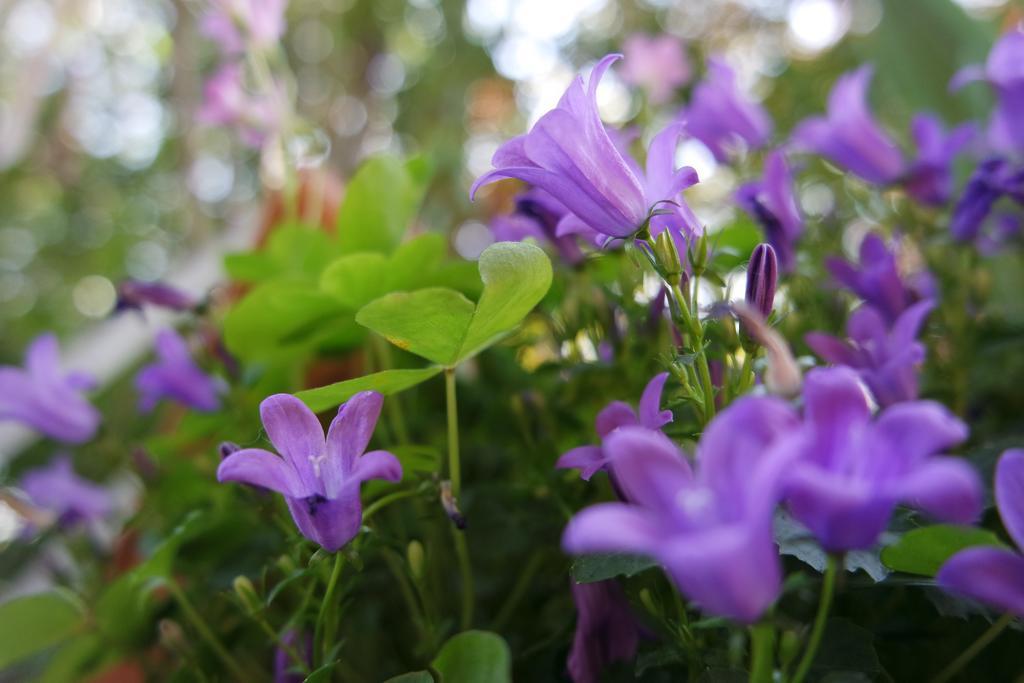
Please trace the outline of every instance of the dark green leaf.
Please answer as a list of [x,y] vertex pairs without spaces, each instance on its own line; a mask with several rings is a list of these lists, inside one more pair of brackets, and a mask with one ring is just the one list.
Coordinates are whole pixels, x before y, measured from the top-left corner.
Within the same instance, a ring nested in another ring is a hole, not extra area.
[[[829,675],[838,675],[847,673],[875,675],[884,671],[873,645],[874,637],[871,632],[845,619],[834,618],[827,621],[823,637],[811,669],[810,681]],[[848,680],[841,677],[832,680]]]
[[434,678],[428,671],[419,671],[402,674],[388,679],[383,683],[434,683]]
[[881,559],[892,570],[927,576],[934,576],[949,557],[963,549],[974,546],[1004,546],[994,533],[986,529],[948,525],[933,525],[913,530],[903,535],[897,543],[882,550]]
[[501,636],[490,632],[472,630],[458,634],[447,641],[433,662],[433,667],[442,675],[444,683],[511,683],[511,655],[507,644]]
[[373,390],[386,395],[391,395],[412,387],[440,373],[442,368],[434,366],[420,369],[391,369],[314,389],[299,392],[295,395],[316,413],[336,407],[360,391]]
[[67,591],[55,590],[17,598],[0,605],[0,670],[57,644],[74,634],[83,625],[83,609],[78,599]]
[[304,683],[328,683],[331,679],[331,675],[336,664],[336,662],[330,662],[313,671],[304,679]]
[[590,583],[620,576],[632,576],[657,565],[654,561],[647,557],[622,553],[608,553],[604,554],[591,554],[578,557],[573,563],[571,572],[574,580],[578,583]]

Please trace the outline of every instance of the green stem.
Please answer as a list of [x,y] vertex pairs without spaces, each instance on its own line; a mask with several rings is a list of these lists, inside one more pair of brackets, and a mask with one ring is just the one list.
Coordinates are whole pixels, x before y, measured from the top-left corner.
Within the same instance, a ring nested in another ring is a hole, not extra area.
[[461,477],[459,443],[455,368],[445,368],[446,393],[447,425],[449,460],[449,479],[451,483],[452,494],[457,500],[461,490]]
[[314,631],[314,655],[318,660],[317,664],[323,664],[326,657],[326,649],[330,639],[327,635],[326,630],[333,630],[328,622],[328,613],[332,611],[334,594],[344,565],[344,555],[339,552],[335,554],[334,566],[328,582],[324,598],[320,608]]
[[415,496],[419,493],[419,489],[408,489],[394,492],[379,498],[366,507],[363,513],[363,521],[365,522],[377,512],[387,506],[399,500]]
[[455,548],[462,584],[460,624],[462,630],[466,630],[472,625],[474,605],[474,579],[464,531],[460,530],[453,524],[449,524],[453,536]]
[[750,683],[772,683],[774,671],[774,658],[775,630],[772,624],[767,622],[761,622],[751,627],[751,646],[752,644]]
[[678,284],[672,284],[672,293],[676,303],[676,308],[692,339],[692,350],[695,354],[703,395],[704,421],[709,422],[715,415],[714,387],[711,380],[708,362],[703,343],[703,330],[695,315],[690,309],[690,305]]
[[283,639],[270,625],[262,616],[254,615],[253,618],[261,628],[275,644],[280,649],[287,653],[294,663],[299,667],[303,674],[307,676],[310,674],[310,670],[303,656],[296,650],[294,646],[287,643]]
[[533,579],[542,564],[543,556],[539,554],[534,554],[529,561],[525,568],[520,574],[516,582],[505,601],[499,610],[493,624],[492,631],[501,632],[525,594],[533,583]]
[[167,586],[182,610],[185,616],[202,638],[236,679],[237,680],[250,680],[249,676],[237,661],[217,638],[187,597],[185,593],[174,579],[167,581]]
[[828,564],[824,576],[824,581],[821,593],[819,605],[809,641],[795,673],[790,683],[801,683],[809,671],[814,659],[824,632],[825,625],[834,594],[837,576],[841,566],[840,558],[831,554],[828,559]]
[[997,637],[1013,620],[1014,616],[1008,612],[991,624],[987,630],[943,670],[938,676],[934,678],[932,683],[944,683],[950,680],[965,666]]

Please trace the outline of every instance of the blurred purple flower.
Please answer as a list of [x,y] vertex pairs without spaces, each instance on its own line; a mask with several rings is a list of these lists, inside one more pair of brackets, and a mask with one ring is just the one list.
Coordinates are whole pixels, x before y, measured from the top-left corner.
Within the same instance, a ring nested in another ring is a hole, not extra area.
[[691,79],[692,69],[683,45],[678,38],[666,34],[658,35],[632,34],[623,41],[624,60],[621,75],[624,81],[645,91],[650,103],[654,105],[662,104],[670,100],[677,90]]
[[[276,647],[274,653],[274,683],[303,683],[307,677],[300,672],[287,650],[281,647]],[[307,634],[301,638],[295,629],[288,629],[281,638],[282,643],[303,657],[307,666],[312,665],[313,643],[312,638]]]
[[112,506],[109,494],[100,486],[77,475],[74,470],[70,456],[62,455],[54,459],[49,465],[26,472],[20,482],[20,488],[24,490],[33,504],[54,514],[62,527],[69,527],[82,523],[101,519],[111,512]]
[[[630,237],[645,226],[653,209],[663,202],[674,200],[681,191],[698,181],[692,168],[669,169],[667,176],[663,174],[661,146],[648,156],[648,178],[641,179],[616,147],[600,119],[597,107],[596,92],[601,79],[612,63],[622,56],[613,54],[605,57],[593,68],[587,86],[578,75],[555,108],[543,116],[527,134],[509,140],[499,148],[492,159],[495,169],[477,179],[470,191],[471,199],[481,186],[502,178],[517,178],[554,196],[586,227],[612,238]],[[677,136],[671,139],[672,163]],[[560,225],[559,236],[579,230],[562,230]]]
[[731,152],[742,147],[756,149],[764,146],[772,133],[773,123],[765,109],[740,92],[735,73],[721,58],[713,57],[708,60],[706,77],[694,88],[690,104],[681,114],[687,132],[702,142],[719,161],[727,161]]
[[235,127],[244,144],[256,148],[261,147],[267,139],[273,136],[281,125],[283,118],[280,93],[275,91],[256,93],[246,89],[243,79],[243,66],[239,63],[225,63],[205,83],[203,102],[197,114],[199,122],[208,125],[221,125]]
[[902,502],[943,521],[970,524],[981,512],[982,488],[977,472],[963,459],[935,455],[938,451],[961,442],[967,437],[967,426],[939,403],[923,401],[901,403],[882,410],[874,419],[856,374],[848,368],[817,368],[806,375],[804,386],[804,423],[787,438],[786,446],[796,458],[787,471],[785,486],[786,501],[792,515],[815,535],[825,550],[835,553],[872,547],[887,526],[894,508]]
[[743,184],[736,193],[736,199],[740,206],[756,220],[763,230],[765,238],[773,247],[778,257],[779,265],[784,272],[791,272],[795,265],[795,246],[805,226],[794,195],[794,181],[782,150],[774,150],[766,156],[762,180]]
[[198,411],[211,412],[220,408],[221,385],[201,370],[194,362],[185,341],[173,329],[163,329],[158,332],[155,340],[156,362],[142,368],[136,376],[135,385],[140,394],[140,411],[150,412],[161,399],[168,398]]
[[199,303],[196,298],[177,288],[160,282],[148,282],[128,279],[120,282],[117,288],[117,298],[116,311],[135,310],[140,310],[146,305],[151,305],[179,312],[191,310],[197,307]]
[[772,313],[777,282],[778,272],[778,264],[775,252],[771,245],[762,242],[753,251],[748,266],[746,278],[745,301],[756,310],[757,310],[766,321]]
[[798,124],[792,136],[797,146],[818,153],[871,183],[886,184],[897,181],[904,174],[905,162],[899,147],[879,126],[868,108],[867,93],[873,74],[873,67],[865,65],[839,77],[829,96],[826,116],[808,118]]
[[569,213],[562,203],[543,190],[536,188],[532,188],[516,196],[514,213],[494,218],[491,223],[491,229],[496,241],[520,241],[532,237],[540,242],[554,245],[563,261],[572,266],[583,261],[583,254],[575,238],[569,235],[559,236],[557,232],[558,223]]
[[894,323],[904,310],[925,294],[918,285],[927,286],[923,278],[918,277],[916,283],[904,279],[899,273],[895,252],[889,249],[881,236],[871,233],[863,238],[859,250],[859,267],[844,260],[833,257],[826,259],[826,266],[836,280],[878,310],[889,324]]
[[990,146],[1003,152],[1024,151],[1024,27],[1019,26],[1005,33],[994,45],[984,66],[974,65],[963,68],[953,78],[950,83],[951,90],[957,90],[968,83],[979,80],[987,81],[996,91],[997,103],[991,119],[988,134]]
[[381,450],[364,453],[374,431],[383,403],[383,395],[364,390],[341,405],[325,437],[319,421],[312,411],[296,397],[285,394],[271,395],[260,404],[261,420],[269,438],[282,457],[263,449],[248,448],[232,453],[220,463],[217,474],[219,482],[234,481],[275,491],[284,495],[295,524],[305,537],[317,543],[329,552],[336,552],[358,533],[362,517],[360,486],[365,480],[378,479],[396,482],[402,478],[402,467],[395,455]]
[[708,613],[750,623],[756,621],[778,596],[781,586],[780,558],[772,534],[772,516],[780,495],[780,477],[792,459],[778,446],[786,433],[797,428],[799,421],[793,410],[779,398],[745,397],[730,405],[708,425],[697,448],[697,471],[694,475],[684,454],[662,433],[627,425],[608,436],[605,443],[614,473],[629,503],[604,503],[580,511],[570,522],[563,536],[563,547],[570,553],[625,552],[649,556],[662,564],[679,589]]
[[1024,616],[1024,556],[1020,555],[1024,547],[1024,449],[1009,449],[1002,454],[997,464],[995,476],[995,499],[1005,528],[1017,547],[1017,551],[1005,548],[985,546],[968,548],[951,556],[940,569],[936,577],[939,586],[945,590],[989,604],[1019,616]]
[[283,34],[285,26],[284,14],[288,4],[288,0],[210,0],[210,8],[201,19],[200,26],[201,33],[218,44],[224,54],[235,55],[241,53],[247,48],[263,49],[277,43]]
[[847,324],[848,342],[820,332],[807,333],[805,340],[812,350],[828,362],[848,367],[856,371],[879,405],[884,407],[918,398],[918,368],[925,358],[925,346],[916,340],[925,319],[934,306],[932,301],[924,300],[906,309],[890,328],[881,314],[871,305],[862,305],[851,315]]
[[[671,410],[660,410],[661,399],[664,386],[668,378],[668,373],[664,372],[653,377],[646,386],[641,396],[637,412],[629,405],[621,401],[613,401],[598,413],[595,422],[595,428],[602,441],[621,426],[638,426],[651,430],[659,430],[674,419]],[[572,449],[561,456],[554,466],[559,469],[580,469],[580,478],[587,482],[598,471],[608,469],[609,458],[601,445],[589,445]]]
[[908,193],[915,199],[923,204],[938,206],[945,205],[951,198],[953,191],[952,163],[956,155],[977,136],[977,128],[972,122],[958,126],[947,132],[937,118],[929,114],[918,114],[912,119],[911,132],[917,148],[917,156],[910,165],[902,182]]
[[50,437],[66,443],[83,443],[94,436],[101,421],[101,415],[81,394],[95,387],[95,379],[86,373],[76,372],[65,373],[61,371],[57,338],[51,332],[34,338],[26,352],[24,369],[14,366],[0,366],[0,420],[8,419],[21,422]]
[[616,661],[629,661],[636,655],[640,634],[639,625],[632,613],[628,600],[620,585],[614,579],[589,583],[572,583],[571,588],[578,615],[573,642],[567,661],[567,667],[573,683],[599,683],[602,670],[608,665]]
[[1024,207],[1024,166],[1016,166],[1004,157],[991,157],[981,162],[970,177],[953,211],[950,227],[953,238],[958,241],[973,241],[979,236],[986,220],[995,206],[1002,198],[1008,197]]

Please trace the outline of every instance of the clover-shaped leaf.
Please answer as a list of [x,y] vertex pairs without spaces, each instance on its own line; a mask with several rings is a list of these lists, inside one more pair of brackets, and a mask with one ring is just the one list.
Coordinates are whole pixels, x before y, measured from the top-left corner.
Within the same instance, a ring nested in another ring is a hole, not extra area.
[[552,273],[550,261],[541,249],[529,243],[502,242],[490,246],[480,257],[478,267],[484,289],[477,304],[452,289],[438,287],[388,294],[367,304],[356,315],[357,322],[385,337],[393,344],[445,367],[452,367],[492,345],[515,328],[543,297],[550,286]]

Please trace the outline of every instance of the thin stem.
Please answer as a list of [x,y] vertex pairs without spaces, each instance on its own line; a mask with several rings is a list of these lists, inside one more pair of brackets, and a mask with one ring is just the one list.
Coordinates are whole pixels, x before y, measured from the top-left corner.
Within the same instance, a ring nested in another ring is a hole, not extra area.
[[445,368],[446,392],[447,428],[449,459],[449,478],[451,482],[452,495],[458,500],[461,489],[461,480],[458,425],[455,372],[454,368]]
[[415,496],[419,493],[419,489],[408,489],[394,492],[379,498],[367,506],[363,514],[363,521],[365,522],[377,512],[391,504],[399,500]]
[[751,664],[750,683],[771,683],[773,679],[774,661],[775,629],[770,622],[761,622],[751,627]]
[[334,567],[328,582],[326,592],[320,608],[314,631],[314,654],[318,659],[318,663],[322,664],[325,658],[328,639],[324,630],[328,627],[327,616],[333,605],[333,596],[344,565],[344,555],[338,551],[335,555]]
[[534,554],[520,575],[505,601],[499,610],[493,624],[492,631],[501,632],[525,594],[532,584],[534,576],[541,566],[543,558],[541,554]]
[[997,620],[954,660],[934,679],[932,683],[944,683],[950,680],[965,666],[996,638],[1013,620],[1014,616],[1010,613],[1006,613]]
[[237,680],[249,680],[249,675],[218,639],[189,600],[186,594],[174,580],[169,580],[166,585],[178,603],[185,616],[202,638],[236,679]]
[[261,615],[253,615],[253,618],[265,633],[270,637],[277,647],[287,653],[294,663],[299,667],[303,674],[309,676],[310,670],[304,658],[293,645],[288,644],[284,640],[270,625]]
[[671,290],[676,304],[676,308],[691,337],[692,350],[696,356],[697,369],[699,373],[703,396],[704,418],[705,422],[709,422],[715,415],[714,387],[711,380],[708,362],[703,343],[703,330],[698,319],[690,309],[690,305],[678,284],[673,284]]
[[841,566],[841,559],[834,555],[829,555],[827,567],[824,576],[824,581],[821,593],[819,605],[811,635],[803,656],[790,683],[801,683],[809,671],[814,659],[824,632],[825,625],[834,594],[836,579]]
[[464,531],[457,528],[454,524],[449,524],[453,536],[455,548],[462,584],[460,620],[460,626],[462,630],[466,630],[472,625],[474,605],[474,579]]

